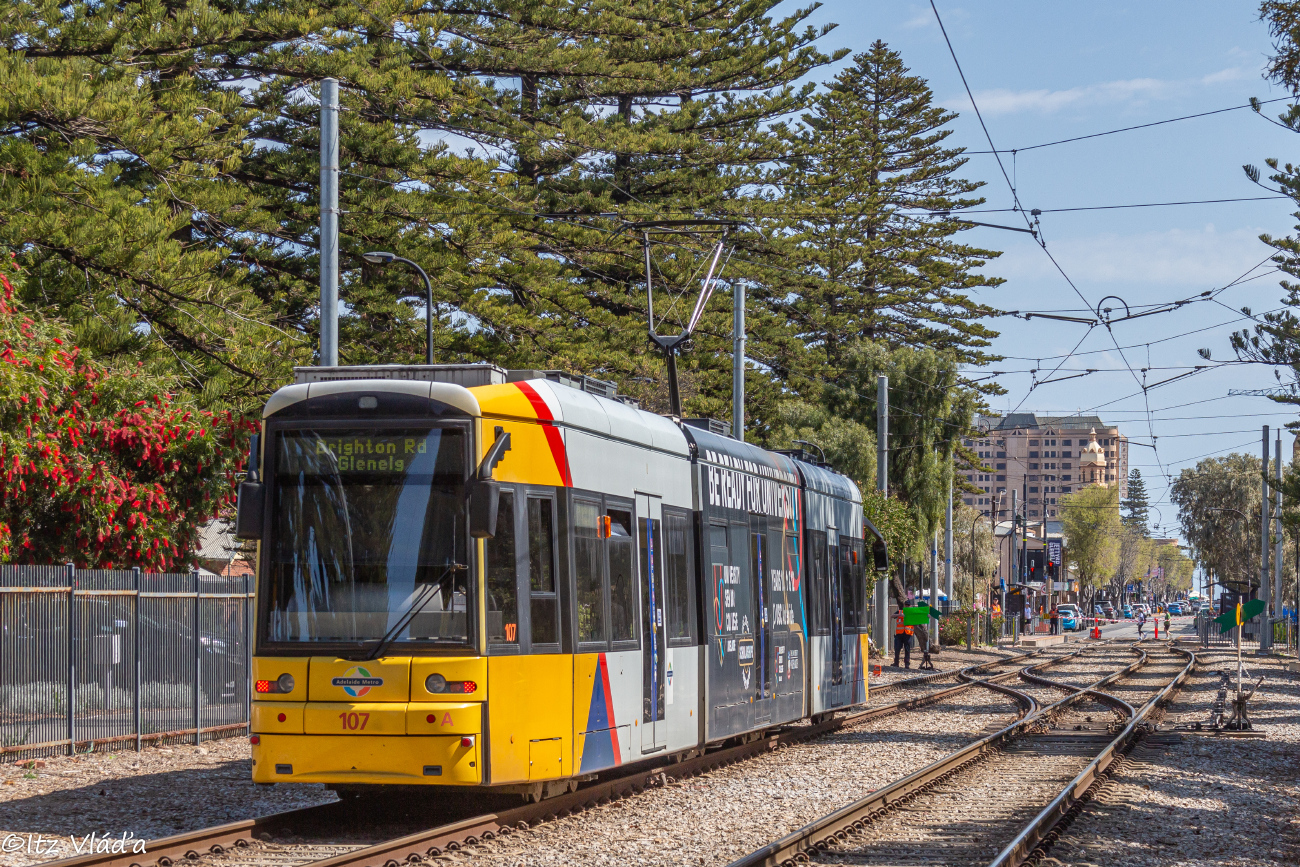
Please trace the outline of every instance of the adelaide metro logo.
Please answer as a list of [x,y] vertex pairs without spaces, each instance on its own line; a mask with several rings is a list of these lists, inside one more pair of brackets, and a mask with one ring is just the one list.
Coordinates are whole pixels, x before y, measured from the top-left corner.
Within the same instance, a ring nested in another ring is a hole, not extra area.
[[374,687],[382,686],[384,682],[382,678],[373,676],[365,667],[355,666],[346,671],[343,676],[332,678],[331,683],[335,686],[342,687],[347,694],[352,697],[363,697]]

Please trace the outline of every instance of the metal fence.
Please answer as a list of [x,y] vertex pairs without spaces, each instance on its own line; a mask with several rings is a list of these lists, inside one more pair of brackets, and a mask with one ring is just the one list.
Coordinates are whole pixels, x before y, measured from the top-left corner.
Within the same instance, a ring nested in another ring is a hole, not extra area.
[[244,733],[249,719],[250,636],[253,601],[249,577],[221,577],[198,573],[144,573],[139,570],[81,570],[68,566],[0,566],[0,761],[12,761],[60,752],[83,752],[108,745],[139,749],[145,742],[207,739]]
[[[1231,648],[1236,646],[1237,632],[1235,628],[1222,632],[1220,625],[1214,622],[1212,618],[1198,615],[1196,621],[1199,643],[1206,648]],[[1258,618],[1241,625],[1241,646],[1257,649],[1260,643],[1261,625]]]

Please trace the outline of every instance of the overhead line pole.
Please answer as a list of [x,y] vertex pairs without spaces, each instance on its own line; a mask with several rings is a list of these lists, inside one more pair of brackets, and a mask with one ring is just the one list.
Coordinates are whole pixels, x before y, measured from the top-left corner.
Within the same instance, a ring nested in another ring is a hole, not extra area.
[[[888,495],[888,376],[878,374],[877,383],[877,449],[876,478],[877,490],[883,497]],[[889,615],[888,608],[889,593],[888,586],[889,581],[887,577],[883,580],[877,580],[875,605],[877,633],[880,637],[879,648],[882,654],[888,654]]]
[[1273,597],[1276,613],[1281,616],[1283,605],[1282,582],[1283,560],[1282,491],[1281,487],[1282,477],[1282,453],[1281,432],[1279,428],[1276,440],[1274,466],[1275,491],[1274,530],[1275,535],[1273,565],[1274,569],[1273,590]]
[[1272,630],[1270,613],[1271,581],[1269,566],[1270,547],[1269,542],[1269,503],[1268,478],[1270,452],[1269,445],[1269,425],[1262,425],[1262,462],[1263,472],[1261,480],[1262,497],[1261,504],[1261,541],[1260,594],[1265,606],[1261,615],[1259,649],[1259,653],[1267,653],[1271,651]]
[[745,290],[743,281],[736,281],[733,285],[734,312],[733,333],[733,408],[732,417],[733,437],[738,441],[744,442],[745,409],[744,404],[744,395],[745,313]]
[[[953,557],[954,553],[953,528],[953,465],[950,457],[948,480],[948,494],[946,502],[945,519],[945,573],[944,592],[949,601],[950,606],[954,591]],[[972,597],[972,606],[975,601]]]
[[321,83],[320,132],[320,186],[319,243],[320,311],[319,315],[320,345],[319,365],[325,367],[338,366],[338,332],[339,236],[338,213],[339,155],[338,80],[326,77]]

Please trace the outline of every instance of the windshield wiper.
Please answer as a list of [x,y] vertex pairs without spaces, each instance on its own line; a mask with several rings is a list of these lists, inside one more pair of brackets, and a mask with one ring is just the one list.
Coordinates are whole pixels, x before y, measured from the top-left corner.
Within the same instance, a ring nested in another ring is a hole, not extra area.
[[371,661],[380,657],[397,638],[410,622],[441,588],[442,581],[454,571],[468,570],[468,564],[450,564],[435,581],[424,583],[416,592],[416,598],[404,611],[398,622],[386,632],[372,652],[361,657],[344,657],[352,661]]

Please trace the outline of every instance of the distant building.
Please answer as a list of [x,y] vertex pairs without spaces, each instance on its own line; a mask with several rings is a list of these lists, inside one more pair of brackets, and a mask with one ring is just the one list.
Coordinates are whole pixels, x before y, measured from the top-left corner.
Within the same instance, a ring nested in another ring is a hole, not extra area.
[[981,435],[964,441],[994,473],[968,473],[965,478],[982,492],[978,495],[963,494],[964,503],[995,519],[1010,520],[1010,491],[1015,490],[1030,522],[1057,520],[1059,498],[1088,485],[1118,484],[1121,499],[1126,497],[1129,466],[1128,439],[1113,425],[1107,424],[1095,415],[1039,416],[1032,413],[1014,413],[1003,416],[978,417],[975,426]]

